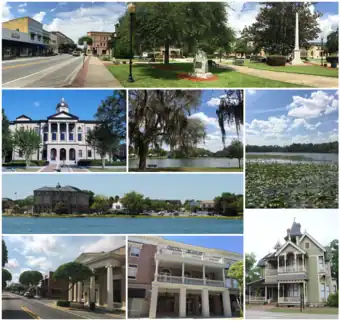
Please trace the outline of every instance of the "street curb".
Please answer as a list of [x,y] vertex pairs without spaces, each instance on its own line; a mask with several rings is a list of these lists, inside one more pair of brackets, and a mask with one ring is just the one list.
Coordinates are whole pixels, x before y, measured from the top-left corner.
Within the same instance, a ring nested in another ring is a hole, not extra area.
[[87,56],[86,61],[85,59],[84,65],[80,65],[77,71],[70,81],[65,87],[84,87],[85,81],[87,76],[89,64],[91,57]]

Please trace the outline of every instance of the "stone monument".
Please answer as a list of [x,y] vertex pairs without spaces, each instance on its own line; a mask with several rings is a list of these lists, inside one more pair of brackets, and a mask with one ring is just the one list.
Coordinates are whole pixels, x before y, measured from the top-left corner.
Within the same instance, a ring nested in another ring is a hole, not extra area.
[[213,74],[209,72],[207,55],[206,54],[202,49],[198,49],[193,62],[193,73],[189,76],[193,77],[198,78],[208,79],[214,76],[213,75]]
[[295,44],[294,53],[294,57],[291,63],[293,65],[298,65],[303,64],[303,62],[300,57],[299,40],[299,19],[298,12],[296,12],[296,18],[295,35]]

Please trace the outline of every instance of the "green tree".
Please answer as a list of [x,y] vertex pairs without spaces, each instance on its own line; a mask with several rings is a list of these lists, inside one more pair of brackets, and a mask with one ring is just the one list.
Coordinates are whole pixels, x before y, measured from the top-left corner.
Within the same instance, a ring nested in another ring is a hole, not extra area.
[[339,283],[339,266],[338,245],[338,240],[336,239],[332,241],[329,246],[331,254],[331,271],[332,277],[336,279],[338,285]]
[[234,159],[234,158],[238,159],[239,167],[240,169],[241,167],[241,161],[243,158],[243,145],[241,141],[237,139],[233,139],[231,143],[226,149],[227,149],[228,157]]
[[332,54],[333,53],[337,53],[338,51],[339,45],[338,41],[339,37],[338,31],[339,31],[338,27],[337,30],[330,33],[327,37],[326,48],[328,53]]
[[127,193],[120,199],[120,201],[124,207],[125,208],[126,208],[129,214],[139,214],[143,212],[144,206],[144,196],[134,191]]
[[299,12],[299,46],[302,48],[309,48],[309,42],[317,38],[321,31],[318,24],[318,19],[322,14],[316,11],[314,12],[310,11],[311,2],[266,2],[261,8],[256,18],[256,22],[242,31],[242,35],[247,41],[251,41],[256,48],[263,48],[268,55],[275,54],[280,54],[286,56],[293,52],[295,44],[295,13]]
[[243,314],[243,290],[244,280],[243,275],[244,277],[243,268],[243,261],[239,261],[231,265],[228,272],[228,276],[233,279],[237,280],[238,284],[239,292],[239,296],[237,300],[237,302],[239,306],[241,313],[241,317]]
[[94,197],[95,193],[92,191],[88,190],[84,190],[84,192],[86,192],[89,196],[89,206],[90,206],[92,205],[94,201]]
[[256,258],[255,253],[246,253],[245,256],[245,266],[246,280],[246,284],[261,279],[261,272],[260,268],[256,266]]
[[251,54],[253,49],[249,44],[249,43],[246,39],[242,38],[238,38],[240,39],[237,39],[234,48],[234,52],[243,55],[241,56]]
[[[84,264],[76,262],[69,262],[62,265],[57,268],[53,275],[53,279],[56,280],[64,280],[69,281],[70,285],[69,289],[72,289],[77,282],[82,282],[89,279],[93,274],[92,270]],[[91,298],[92,301],[95,298]]]
[[119,195],[116,195],[114,198],[114,202],[118,202],[120,198]]
[[20,274],[19,281],[22,284],[28,286],[37,286],[42,279],[43,279],[43,275],[38,271],[31,270],[29,271],[25,271]]
[[87,45],[90,45],[90,47],[93,43],[93,39],[89,36],[85,35],[87,36],[83,36],[78,39],[78,45],[83,45],[86,40]]
[[5,162],[8,155],[12,150],[13,148],[13,143],[12,136],[11,132],[9,128],[10,123],[4,111],[4,109],[2,109],[2,158],[3,162]]
[[59,215],[66,214],[70,214],[69,211],[68,207],[62,202],[59,202],[55,205],[54,212]]
[[8,264],[8,252],[6,244],[4,240],[2,240],[2,266],[3,268],[6,264],[7,262]]
[[8,270],[3,268],[2,271],[2,289],[6,288],[7,284],[7,282],[11,281],[12,279],[12,275]]
[[226,134],[225,125],[227,124],[230,126],[235,124],[237,135],[239,135],[240,128],[244,121],[244,97],[243,90],[226,90],[224,96],[220,98],[220,103],[218,108],[216,112],[220,129],[221,130],[223,146],[225,147],[225,142]]
[[103,195],[96,195],[95,194],[93,203],[90,208],[98,213],[104,213],[108,211],[110,207],[110,202],[109,198]]
[[22,153],[24,157],[26,162],[26,166],[29,167],[31,158],[34,153],[35,152],[39,149],[41,141],[41,138],[39,134],[33,129],[26,129],[23,127],[19,128],[21,129],[16,129],[13,135],[13,145],[16,150],[20,153],[21,152]]
[[139,159],[139,170],[145,170],[147,157],[151,147],[159,148],[162,144],[167,142],[172,148],[177,147],[184,149],[192,147],[199,142],[204,140],[202,133],[202,128],[197,127],[193,124],[199,124],[188,119],[192,111],[196,110],[200,103],[202,91],[192,90],[188,91],[178,90],[136,90],[130,91],[129,120],[129,138],[131,146],[138,155]]

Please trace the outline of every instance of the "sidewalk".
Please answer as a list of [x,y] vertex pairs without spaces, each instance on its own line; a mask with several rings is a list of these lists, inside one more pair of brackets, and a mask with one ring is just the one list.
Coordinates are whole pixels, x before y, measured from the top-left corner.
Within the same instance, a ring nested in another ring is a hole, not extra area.
[[279,72],[250,68],[242,66],[230,65],[221,64],[222,68],[230,68],[241,73],[268,79],[273,80],[294,84],[306,86],[317,88],[338,88],[338,78],[332,77],[317,76],[305,74],[292,73],[284,72]]
[[87,70],[86,74],[81,72],[76,76],[82,77],[83,87],[90,88],[123,88],[119,81],[115,78],[113,76],[107,69],[101,61],[96,57],[90,56],[88,59],[86,68]]

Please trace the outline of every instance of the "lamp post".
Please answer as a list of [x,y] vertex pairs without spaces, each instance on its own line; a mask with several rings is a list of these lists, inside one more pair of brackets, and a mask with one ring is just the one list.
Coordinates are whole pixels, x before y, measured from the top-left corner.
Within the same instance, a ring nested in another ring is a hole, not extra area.
[[323,46],[323,37],[321,37],[321,65],[323,68],[323,57],[324,53]]
[[134,80],[132,74],[132,65],[133,51],[132,47],[133,33],[133,16],[136,10],[136,6],[133,3],[129,3],[128,7],[128,11],[130,15],[130,54],[129,69],[129,73],[128,82],[134,82]]

